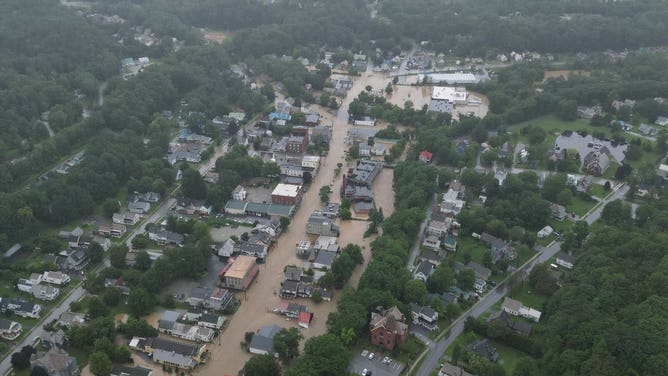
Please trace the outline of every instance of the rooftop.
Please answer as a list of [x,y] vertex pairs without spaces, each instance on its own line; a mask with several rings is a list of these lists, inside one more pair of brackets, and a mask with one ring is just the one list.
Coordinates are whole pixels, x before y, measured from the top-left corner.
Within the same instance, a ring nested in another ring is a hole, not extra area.
[[296,185],[279,183],[273,191],[272,194],[273,195],[291,197],[295,197],[299,194],[301,187],[301,186]]
[[255,265],[256,261],[256,257],[241,255],[236,257],[224,275],[226,277],[237,278],[241,279],[245,277],[250,269]]

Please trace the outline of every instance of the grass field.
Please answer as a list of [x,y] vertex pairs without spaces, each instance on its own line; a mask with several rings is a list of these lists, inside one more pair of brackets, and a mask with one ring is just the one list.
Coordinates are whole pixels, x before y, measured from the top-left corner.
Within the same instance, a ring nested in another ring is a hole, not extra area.
[[576,196],[577,197],[573,197],[572,201],[567,207],[568,212],[573,212],[580,216],[582,216],[588,212],[592,208],[598,203],[594,200],[590,201],[587,201],[581,198]]
[[[497,341],[489,341],[496,348],[499,355],[498,363],[502,366],[508,375],[512,374],[520,359],[527,356],[527,354]],[[467,345],[470,343],[484,338],[472,332],[465,332],[460,335],[446,351],[445,354],[450,358],[456,345],[460,345],[460,346],[464,352]]]
[[464,263],[464,256],[465,250],[470,250],[471,254],[471,260],[480,263],[483,261],[483,255],[491,249],[488,246],[479,240],[474,238],[470,236],[463,236],[458,238],[457,252],[455,254],[455,259],[456,261]]
[[570,122],[563,121],[554,115],[549,115],[530,120],[528,121],[516,124],[508,128],[509,132],[518,132],[527,125],[532,125],[537,126],[545,130],[548,134],[547,140],[551,146],[559,135],[564,131],[569,130],[574,132],[583,130],[590,134],[594,132],[602,132],[606,137],[610,137],[612,133],[611,129],[607,127],[595,127],[591,125],[586,120],[580,119]]
[[589,193],[592,195],[602,199],[610,193],[610,190],[606,190],[603,186],[604,185],[597,184],[593,184],[590,189]]
[[536,309],[541,310],[544,302],[548,299],[548,296],[536,293],[531,288],[528,284],[522,284],[515,289],[509,296],[515,299],[521,301],[524,305]]

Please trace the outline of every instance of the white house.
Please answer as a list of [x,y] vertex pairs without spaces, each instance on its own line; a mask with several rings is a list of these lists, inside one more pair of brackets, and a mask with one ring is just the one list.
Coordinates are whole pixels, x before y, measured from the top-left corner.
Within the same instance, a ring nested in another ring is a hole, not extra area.
[[71,279],[70,278],[67,274],[61,272],[55,271],[48,271],[44,272],[42,280],[47,283],[58,285],[63,285],[69,283]]
[[320,161],[320,157],[318,156],[312,156],[306,155],[302,158],[302,162],[301,167],[304,168],[313,170],[317,170],[319,166]]
[[32,286],[31,292],[35,298],[43,300],[50,301],[55,299],[59,296],[60,290],[55,287],[47,285],[38,285],[40,284]]
[[554,231],[552,227],[548,225],[538,231],[537,236],[539,238],[545,238],[551,235]]
[[375,126],[376,124],[376,119],[371,117],[366,116],[360,119],[354,120],[353,125],[358,126]]
[[574,257],[566,253],[559,253],[557,256],[555,261],[557,265],[561,266],[568,269],[572,269],[574,265]]
[[233,190],[232,194],[232,198],[235,200],[243,201],[246,199],[247,193],[246,189],[243,186],[239,185]]
[[421,280],[424,282],[426,282],[433,272],[435,268],[435,265],[429,261],[423,259],[418,265],[413,274],[413,278]]

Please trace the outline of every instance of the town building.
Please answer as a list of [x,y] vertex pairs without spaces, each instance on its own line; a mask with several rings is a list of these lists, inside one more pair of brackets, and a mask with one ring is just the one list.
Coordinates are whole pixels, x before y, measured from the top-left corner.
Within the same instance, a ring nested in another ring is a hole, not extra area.
[[184,241],[184,236],[181,234],[169,231],[162,228],[158,226],[152,226],[148,231],[149,239],[161,245],[169,245],[182,246]]
[[307,233],[310,234],[339,237],[340,231],[338,226],[334,224],[332,219],[319,215],[313,214],[309,218],[307,224]]
[[372,345],[381,346],[389,350],[393,350],[397,346],[403,343],[407,339],[408,326],[406,323],[405,317],[397,307],[394,306],[386,310],[382,307],[377,307],[375,311],[371,313],[371,319],[369,325]]
[[222,287],[238,290],[247,290],[253,280],[259,272],[259,267],[256,263],[257,258],[251,256],[241,255],[234,258],[230,258],[225,266],[218,272]]
[[38,318],[40,317],[41,305],[18,298],[0,298],[0,312],[10,312],[22,317]]
[[419,153],[419,160],[426,163],[430,163],[432,161],[433,157],[433,153],[432,153],[428,151],[423,151]]
[[127,230],[125,226],[126,225],[114,224],[108,225],[100,225],[97,231],[98,235],[106,238],[111,237],[120,238],[125,234]]
[[165,333],[178,338],[199,342],[211,342],[215,333],[213,329],[199,326],[197,325],[191,325],[180,322],[181,313],[174,311],[168,310],[163,313],[161,318],[158,322],[158,329],[161,333]]
[[599,150],[594,150],[588,153],[583,159],[583,163],[588,173],[595,176],[599,176],[603,175],[610,165],[610,157],[608,149],[604,147]]
[[555,262],[558,265],[568,269],[572,269],[574,266],[574,261],[575,261],[573,256],[564,252],[559,252],[561,253],[557,254]]
[[232,199],[242,201],[246,199],[247,193],[246,189],[243,186],[239,185],[233,190],[232,195]]
[[466,104],[468,101],[468,94],[465,88],[457,87],[441,87],[437,86],[432,89],[431,99],[427,110],[431,112],[450,113],[454,112],[455,105],[460,104]]
[[64,285],[70,282],[71,279],[69,275],[58,271],[45,271],[42,276],[42,281],[52,284],[59,285]]
[[146,338],[134,337],[129,344],[129,348],[144,352],[150,355],[155,363],[161,364],[182,369],[193,369],[197,365],[206,362],[208,355],[208,351],[205,345],[199,344],[188,344],[159,337]]
[[297,185],[285,184],[281,183],[276,186],[271,195],[272,199],[272,203],[286,205],[293,205],[298,206],[301,202],[303,194],[301,186]]
[[443,363],[440,368],[438,374],[438,376],[473,376],[473,375],[465,371],[463,368],[453,365],[449,363]]

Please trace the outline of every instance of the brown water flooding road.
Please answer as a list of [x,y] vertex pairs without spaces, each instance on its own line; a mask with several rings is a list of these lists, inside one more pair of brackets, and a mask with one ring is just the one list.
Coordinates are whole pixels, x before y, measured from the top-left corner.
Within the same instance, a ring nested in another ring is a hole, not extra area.
[[[342,114],[338,116],[330,114],[323,108],[313,104],[313,109],[323,114],[322,123],[333,124],[332,138],[329,155],[322,159],[320,169],[295,216],[288,230],[279,237],[277,245],[267,259],[254,283],[245,295],[242,293],[237,296],[242,302],[237,312],[229,318],[229,325],[215,342],[207,346],[211,352],[211,358],[207,363],[197,368],[196,374],[216,376],[237,373],[251,356],[240,345],[246,332],[256,332],[262,325],[277,324],[283,327],[298,327],[296,320],[277,315],[271,312],[280,300],[278,293],[283,277],[283,270],[286,265],[303,265],[303,260],[296,258],[296,245],[300,240],[316,238],[305,234],[307,220],[311,212],[322,207],[318,192],[321,186],[330,185],[333,191],[331,195],[332,201],[339,201],[338,194],[342,181],[341,175],[335,176],[336,165],[340,162],[346,165],[345,152],[349,146],[345,143],[347,132],[352,126],[345,121],[346,116]],[[299,303],[306,305],[314,314],[314,319],[309,328],[300,330],[305,339],[325,333],[328,314],[336,309],[337,291],[332,301],[316,304],[304,299],[298,299]],[[374,237],[364,239],[363,235],[369,223],[362,221],[340,221],[341,233],[339,244],[344,246],[350,242],[362,246],[366,265],[370,258],[369,243]],[[377,207],[382,207],[386,217],[393,213],[394,197],[392,187],[393,171],[385,168],[373,184]],[[355,79],[355,83],[348,96],[343,102],[344,109],[350,102],[367,85],[380,85],[379,82],[387,82],[387,78],[381,79],[375,75],[366,74]],[[356,285],[364,268],[358,266],[351,279],[351,284]]]

